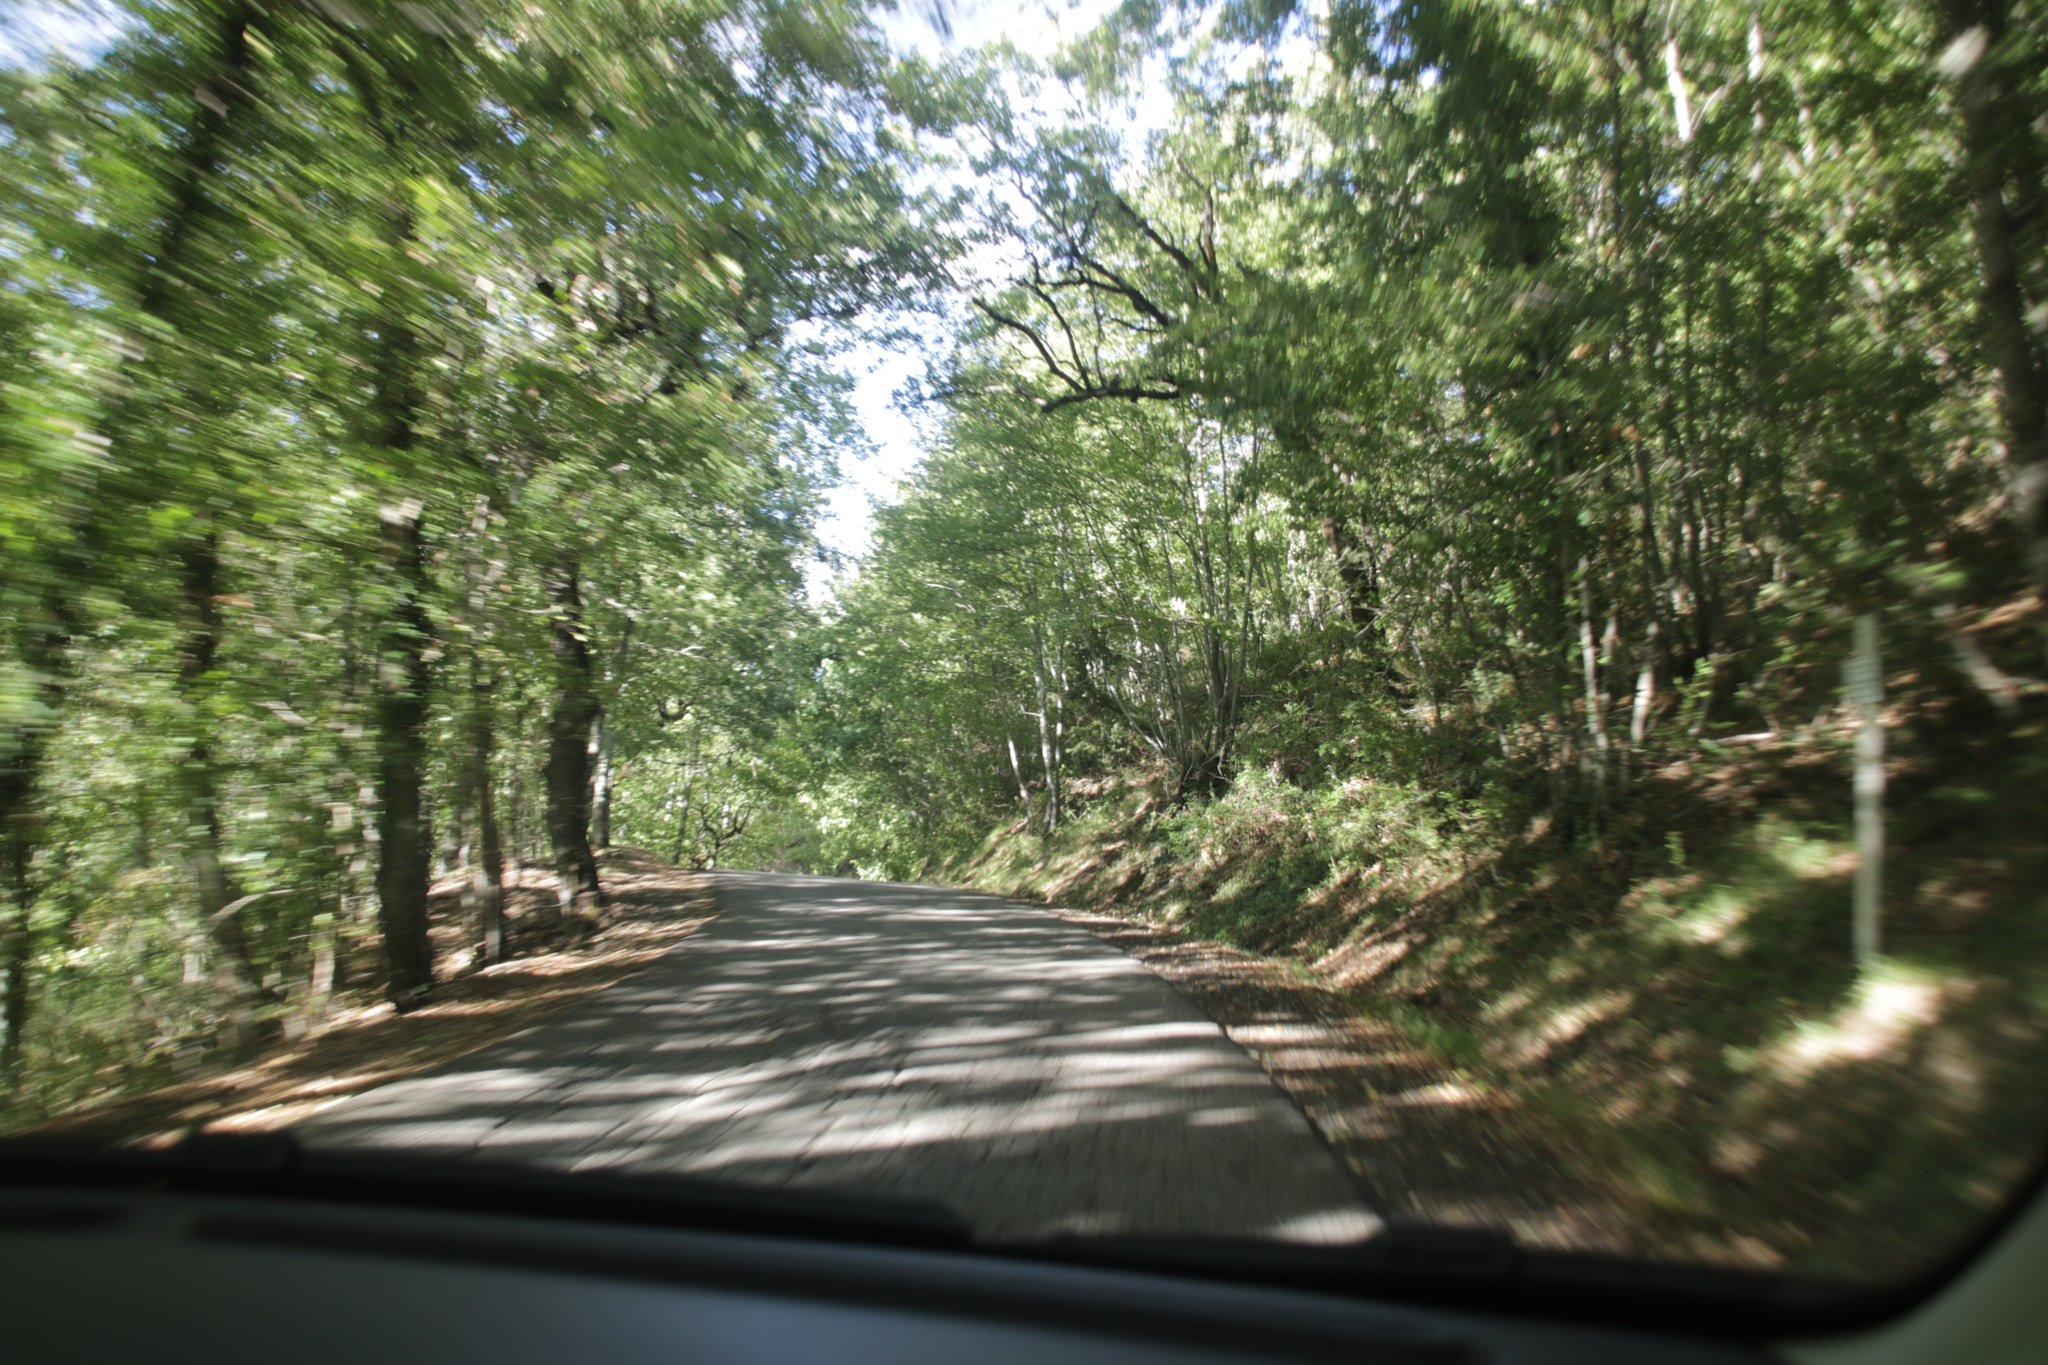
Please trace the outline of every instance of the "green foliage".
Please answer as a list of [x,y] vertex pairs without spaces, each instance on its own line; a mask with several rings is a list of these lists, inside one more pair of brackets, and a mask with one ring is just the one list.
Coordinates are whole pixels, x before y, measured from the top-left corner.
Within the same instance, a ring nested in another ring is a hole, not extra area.
[[[277,6],[137,2],[108,53],[93,63],[5,73],[0,151],[0,442],[1,646],[0,1068],[22,1115],[125,1082],[122,1067],[230,1053],[279,1029],[317,1022],[334,943],[383,942],[398,1003],[429,985],[434,964],[402,961],[433,881],[498,849],[508,865],[583,842],[574,780],[554,760],[591,742],[599,820],[648,826],[665,797],[656,773],[685,751],[741,765],[748,808],[787,786],[766,776],[812,666],[798,564],[850,428],[843,380],[796,330],[910,298],[945,254],[902,176],[917,130],[891,106],[889,59],[860,7],[672,4]],[[466,946],[438,964],[444,974],[480,959]]]
[[[1352,963],[1446,1043],[1484,1061],[1483,1027],[1540,1039],[1559,1013],[1668,980],[1678,1006],[1577,1033],[1662,1103],[1666,1043],[1714,1095],[1799,1021],[1855,1010],[1833,863],[1851,718],[1839,690],[1852,620],[1882,614],[1894,775],[1918,797],[1892,830],[1920,917],[1913,972],[1990,972],[1936,948],[1937,889],[1990,866],[1940,851],[2039,790],[2048,551],[2043,26],[2011,4],[1528,5],[1517,0],[1170,7],[1133,0],[1043,68],[1009,55],[894,63],[860,5],[729,2],[305,6],[141,1],[103,60],[0,77],[0,741],[0,1065],[24,1114],[317,1019],[335,946],[381,944],[396,1005],[491,950],[492,867],[552,856],[567,928],[597,909],[592,833],[688,863],[934,878],[1145,908],[1244,945]],[[930,448],[859,568],[818,608],[800,580],[822,494],[860,439],[832,353],[856,322],[927,341]],[[462,947],[426,963],[425,899],[436,876],[477,906]],[[2019,972],[1987,988],[1972,1045],[2037,1009]],[[1159,71],[1172,104],[1163,127],[1124,136],[1113,113]],[[1988,943],[2036,953],[2001,890]],[[2036,837],[1994,820],[2014,866],[2036,867]],[[1065,99],[1066,121],[1024,117],[1007,94]],[[1899,1176],[1869,1150],[1867,1194]]]
[[[1731,1171],[1763,1161],[1799,1212],[1773,1238],[1817,1268],[1890,1274],[1914,1236],[1951,1237],[1983,1203],[1965,1171],[2015,1169],[2040,1102],[1936,1077],[1927,1056],[1968,1054],[1976,1078],[2038,1065],[2039,923],[2037,804],[2048,527],[2044,328],[2042,25],[2018,6],[1580,6],[1464,1],[1332,6],[1320,19],[1277,7],[1224,6],[1217,25],[1130,6],[1052,64],[1071,122],[987,129],[980,233],[1007,254],[925,387],[941,407],[924,460],[830,624],[818,856],[1076,905],[1123,907],[1242,945],[1316,961],[1470,1063],[1540,1093],[1677,1218],[1771,1219]],[[1893,793],[1886,897],[1901,958],[1856,986],[1843,859],[1852,715],[1840,688],[1854,618],[1881,614]],[[1800,1030],[1819,1018],[1851,1034],[1876,1006],[1857,993],[1947,1001],[1900,1034],[1896,1051],[1795,1074]],[[1116,106],[1148,63],[1169,73],[1172,118],[1141,141],[1116,135]],[[1907,1167],[1885,1139],[1942,1169],[1942,1196],[1874,1235]],[[1793,1135],[1745,1148],[1716,1106]],[[1946,937],[1936,926],[1965,902],[1982,937]],[[1925,1119],[1874,1122],[1932,1087]],[[1784,1064],[1737,1075],[1736,1053]]]
[[[1945,29],[1911,7],[1818,15],[1734,6],[1606,11],[1476,2],[1335,8],[1324,23],[1232,11],[1246,35],[1297,22],[1316,55],[1287,64],[1134,9],[1079,43],[1055,70],[1082,109],[1107,108],[1141,57],[1169,63],[1173,121],[1141,149],[1094,123],[990,127],[980,168],[997,184],[980,229],[1023,264],[974,300],[978,316],[930,387],[947,413],[914,487],[879,523],[875,557],[842,605],[838,716],[868,711],[844,760],[881,806],[927,806],[920,856],[955,857],[963,802],[989,823],[1057,824],[1060,784],[1135,762],[1166,763],[1173,800],[1208,798],[1255,768],[1308,787],[1363,774],[1516,820],[1542,809],[1565,830],[1598,833],[1642,776],[1730,735],[1812,733],[1829,719],[1849,618],[1883,608],[1893,655],[1932,696],[2013,710],[2030,632],[1971,625],[2021,615],[2030,524],[2005,512],[2009,472],[1980,295],[1985,266],[1953,167],[1968,133],[1944,91]],[[1987,60],[2011,64],[2042,40],[2031,28]]]

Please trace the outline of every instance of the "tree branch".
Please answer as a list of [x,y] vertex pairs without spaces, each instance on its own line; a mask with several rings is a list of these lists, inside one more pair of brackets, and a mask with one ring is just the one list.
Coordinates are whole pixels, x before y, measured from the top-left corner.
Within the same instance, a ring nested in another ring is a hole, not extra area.
[[1078,391],[1083,387],[1078,379],[1065,373],[1038,331],[1025,322],[1001,312],[980,299],[972,299],[974,306],[999,324],[1019,332],[1029,339],[1051,372],[1071,389]]

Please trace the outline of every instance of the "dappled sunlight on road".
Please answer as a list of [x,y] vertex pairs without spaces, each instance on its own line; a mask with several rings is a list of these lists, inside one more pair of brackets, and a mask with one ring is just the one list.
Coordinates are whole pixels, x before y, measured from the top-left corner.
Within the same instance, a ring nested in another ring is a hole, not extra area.
[[442,1072],[388,1087],[325,1113],[299,1131],[311,1144],[473,1155],[564,1169],[688,1173],[763,1185],[803,1185],[944,1201],[992,1240],[1069,1232],[1252,1235],[1316,1242],[1358,1240],[1379,1228],[1352,1183],[1299,1113],[1217,1026],[1142,966],[1047,913],[970,894],[918,887],[760,874],[726,874],[719,878],[720,918],[674,954],[581,1007]]

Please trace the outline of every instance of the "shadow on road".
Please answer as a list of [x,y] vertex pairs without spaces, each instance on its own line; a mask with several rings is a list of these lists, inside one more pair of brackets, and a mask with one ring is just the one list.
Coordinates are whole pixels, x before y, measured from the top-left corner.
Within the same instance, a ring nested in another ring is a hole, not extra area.
[[721,874],[718,920],[658,963],[574,1010],[441,1072],[389,1086],[321,1115],[298,1131],[311,1145],[483,1156],[560,1168],[696,1174],[761,1185],[807,1185],[946,1201],[989,1240],[1076,1233],[1192,1233],[1349,1242],[1377,1229],[1350,1179],[1291,1105],[1212,1022],[1139,964],[1041,910],[935,888],[758,874]]

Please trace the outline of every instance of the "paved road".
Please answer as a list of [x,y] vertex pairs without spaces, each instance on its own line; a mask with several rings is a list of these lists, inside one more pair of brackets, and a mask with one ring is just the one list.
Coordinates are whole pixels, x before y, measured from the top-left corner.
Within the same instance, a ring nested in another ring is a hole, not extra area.
[[1344,1242],[1378,1227],[1346,1174],[1296,1109],[1213,1023],[1140,964],[1044,911],[978,895],[928,887],[731,872],[717,876],[718,919],[652,965],[579,1006],[441,1071],[381,1088],[326,1111],[297,1130],[311,1146],[367,1146],[534,1162],[557,1168],[681,1172],[767,1185],[808,1185],[944,1201],[990,1240],[1071,1233],[1194,1233]]

